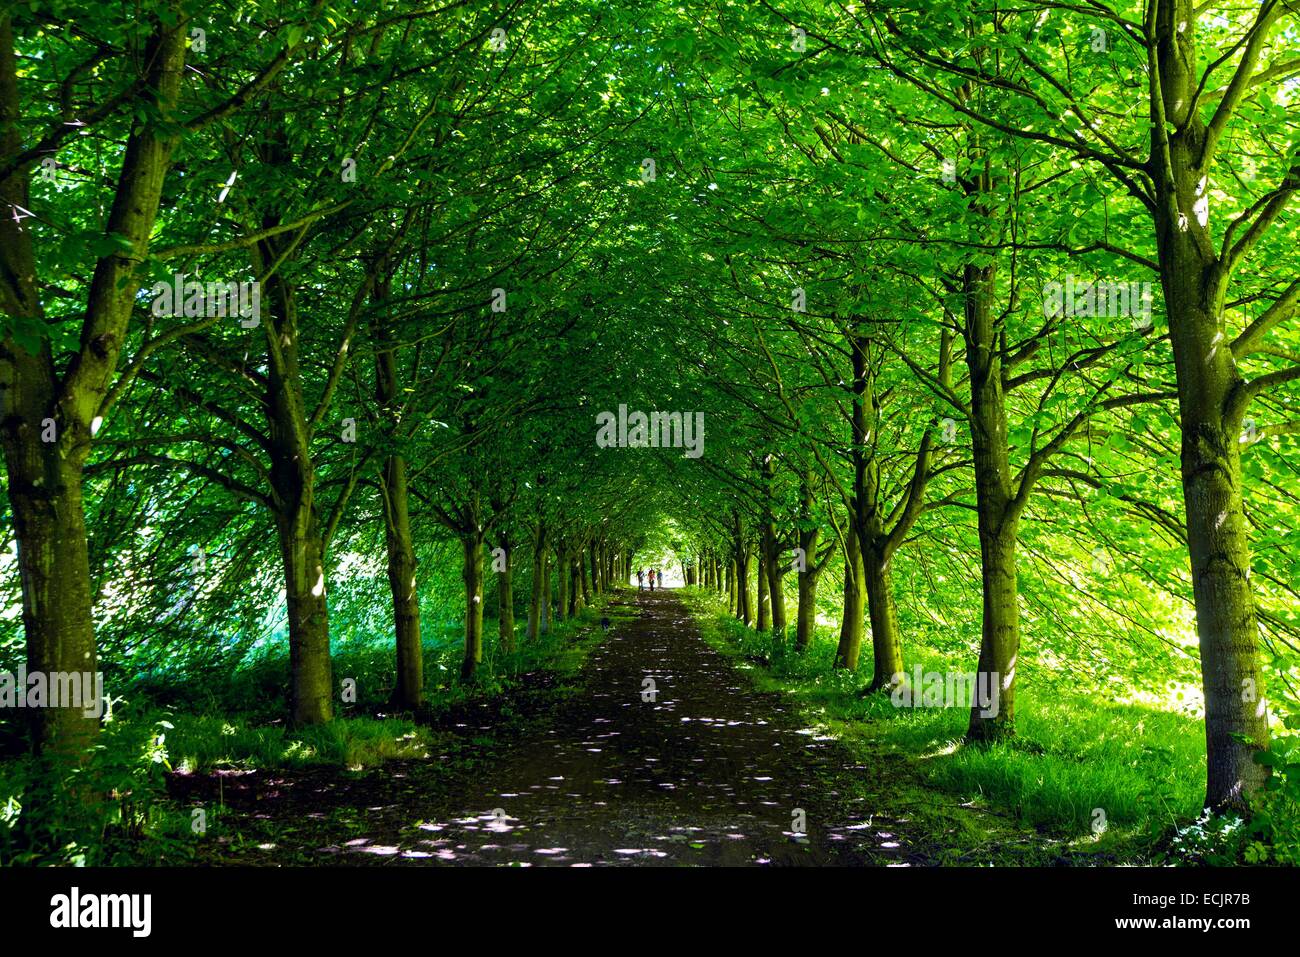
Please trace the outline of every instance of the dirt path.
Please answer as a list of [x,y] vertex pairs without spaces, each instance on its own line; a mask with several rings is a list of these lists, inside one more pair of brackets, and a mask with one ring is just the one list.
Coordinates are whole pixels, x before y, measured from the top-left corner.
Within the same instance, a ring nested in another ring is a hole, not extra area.
[[[336,787],[323,775],[313,784],[302,780],[259,802],[254,816],[272,821],[292,816],[295,801],[321,825],[278,834],[277,850],[303,839],[316,846],[301,848],[311,863],[455,863],[576,866],[616,864],[715,865],[885,864],[906,862],[909,855],[890,831],[873,827],[865,808],[855,810],[848,776],[866,774],[838,743],[808,730],[781,696],[755,692],[743,674],[705,643],[687,610],[674,595],[661,591],[633,593],[627,605],[611,605],[611,614],[628,615],[590,655],[580,676],[580,689],[551,714],[532,722],[507,750],[460,779],[425,788],[422,780],[437,768],[432,762],[376,771],[361,781]],[[338,816],[319,812],[320,802],[354,808],[344,835]]]

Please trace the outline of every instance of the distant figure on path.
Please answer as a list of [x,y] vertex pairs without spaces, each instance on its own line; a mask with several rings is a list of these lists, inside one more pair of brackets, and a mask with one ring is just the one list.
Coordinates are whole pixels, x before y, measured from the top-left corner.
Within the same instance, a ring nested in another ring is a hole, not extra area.
[[649,572],[649,586],[652,593],[655,589],[656,579],[656,569],[651,568]]
[[637,569],[636,576],[638,583],[638,590],[644,590],[645,569]]

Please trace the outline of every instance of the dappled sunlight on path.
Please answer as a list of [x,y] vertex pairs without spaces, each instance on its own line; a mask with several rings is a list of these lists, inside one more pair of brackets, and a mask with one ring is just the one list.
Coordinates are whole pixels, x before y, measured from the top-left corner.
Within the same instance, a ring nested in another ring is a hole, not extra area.
[[898,843],[862,821],[826,819],[821,789],[848,758],[838,745],[805,729],[778,696],[755,693],[744,676],[703,641],[681,602],[668,592],[640,592],[632,599],[639,618],[619,625],[587,662],[585,688],[541,736],[521,742],[509,759],[486,775],[482,789],[452,813],[413,825],[398,847],[353,846],[345,852],[413,855],[447,861],[531,864],[706,863],[862,863],[900,858]]
[[680,599],[663,590],[636,592],[608,608],[616,622],[609,636],[589,654],[576,692],[553,713],[534,722],[510,746],[446,788],[421,780],[437,774],[437,762],[419,762],[376,772],[372,781],[340,785],[331,803],[352,806],[349,834],[317,807],[316,846],[299,849],[318,863],[445,863],[574,866],[643,864],[782,865],[821,864],[908,864],[908,854],[888,828],[874,826],[863,798],[851,798],[853,776],[869,774],[835,741],[805,726],[780,695],[756,692],[742,672],[705,642]]

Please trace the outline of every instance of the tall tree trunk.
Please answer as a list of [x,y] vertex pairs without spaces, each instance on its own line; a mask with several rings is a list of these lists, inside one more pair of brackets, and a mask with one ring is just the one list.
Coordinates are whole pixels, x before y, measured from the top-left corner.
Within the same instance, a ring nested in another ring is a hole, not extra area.
[[[1258,658],[1259,631],[1251,578],[1251,559],[1244,508],[1239,438],[1247,402],[1225,322],[1224,301],[1230,273],[1222,262],[1203,205],[1209,172],[1200,166],[1207,130],[1201,118],[1189,116],[1188,105],[1198,87],[1194,8],[1190,0],[1168,0],[1159,5],[1156,27],[1159,72],[1168,136],[1168,163],[1156,162],[1154,215],[1162,288],[1167,309],[1178,386],[1181,433],[1181,471],[1206,716],[1207,773],[1206,806],[1218,810],[1245,808],[1266,779],[1268,769],[1253,762],[1253,755],[1268,745],[1267,713]],[[1153,156],[1162,156],[1161,132],[1153,129]]]
[[851,457],[854,469],[853,490],[850,504],[849,525],[852,530],[847,542],[844,601],[844,615],[835,666],[856,671],[863,639],[865,602],[867,597],[864,552],[869,545],[871,532],[869,516],[875,503],[870,497],[875,464],[868,421],[875,411],[874,379],[867,352],[869,343],[856,327],[851,327],[847,335],[852,364],[851,391],[854,397],[851,422]]
[[461,671],[462,681],[474,681],[482,659],[483,639],[483,533],[477,529],[462,534],[463,561],[462,570],[465,599],[464,653]]
[[540,634],[549,634],[552,615],[552,573],[551,550],[548,546],[544,553],[542,574],[543,590],[541,610]]
[[564,621],[570,614],[571,576],[571,563],[569,547],[566,542],[560,546],[557,552],[557,562],[556,569],[558,592],[556,608],[556,621]]
[[787,624],[785,599],[783,582],[785,572],[781,562],[781,557],[775,535],[770,538],[770,554],[765,566],[766,576],[765,585],[770,595],[771,609],[771,623],[773,631],[783,635]]
[[810,564],[805,571],[799,572],[797,577],[798,589],[798,602],[796,612],[796,629],[795,644],[797,650],[805,650],[810,644],[815,631],[816,613],[817,573]]
[[285,579],[290,649],[291,695],[291,722],[297,726],[323,723],[331,720],[333,687],[323,553],[324,547],[313,511],[305,502],[288,515],[277,517]]
[[579,566],[580,556],[580,551],[576,557],[571,557],[567,572],[570,584],[570,617],[575,617],[583,606],[580,585],[581,574]]
[[998,330],[993,308],[995,266],[965,266],[963,275],[968,366],[971,382],[971,428],[976,488],[976,502],[981,549],[983,604],[982,635],[976,686],[997,695],[996,707],[988,708],[978,700],[973,702],[967,736],[970,741],[993,741],[1014,736],[1014,679],[1019,646],[1017,551],[1018,509],[1012,493],[1007,421]]
[[[332,718],[332,673],[324,560],[325,546],[315,496],[315,465],[312,453],[312,431],[303,394],[298,351],[298,318],[294,289],[277,274],[266,281],[264,299],[270,300],[272,316],[265,328],[269,349],[265,410],[271,466],[272,504],[279,533],[286,586],[290,649],[292,722],[300,725],[320,723]],[[259,264],[280,259],[276,240],[259,244],[255,261]]]
[[853,420],[855,477],[853,502],[856,538],[863,569],[861,584],[866,600],[867,617],[870,622],[874,664],[873,677],[867,691],[878,691],[893,687],[895,676],[903,673],[901,643],[889,569],[890,549],[881,500],[880,464],[873,447],[873,438],[881,425],[874,370],[868,352],[871,341],[855,334],[852,338],[855,402]]
[[[35,672],[96,672],[98,668],[83,497],[83,469],[97,417],[101,415],[128,328],[139,283],[137,268],[146,261],[165,179],[178,135],[169,125],[181,91],[189,20],[178,15],[172,23],[158,25],[145,45],[139,98],[148,102],[147,111],[128,99],[125,114],[135,113],[104,234],[124,240],[127,246],[100,258],[94,267],[77,356],[64,371],[57,369],[48,341],[43,340],[33,355],[7,331],[0,333],[0,434],[17,545],[28,670]],[[7,316],[44,324],[31,231],[16,213],[0,217],[0,309]],[[30,708],[33,746],[40,755],[81,761],[99,733],[99,717],[87,717],[82,707]],[[12,18],[0,14],[0,154],[10,158],[23,151],[29,130],[20,95]],[[0,203],[8,210],[30,210],[28,168],[22,168],[0,183]]]
[[768,613],[769,608],[767,582],[767,558],[762,549],[760,548],[757,561],[756,582],[757,616],[756,630],[761,632],[767,631],[769,626]]
[[540,519],[535,526],[532,545],[532,569],[530,601],[526,635],[528,639],[536,639],[540,633],[542,614],[542,604],[545,596],[546,554],[549,546],[546,525]]
[[512,653],[516,650],[513,582],[513,546],[507,537],[502,537],[499,546],[503,551],[503,569],[498,572],[498,632],[501,649],[507,653]]
[[983,589],[983,627],[976,686],[994,696],[991,708],[976,700],[972,707],[967,739],[978,742],[1003,740],[1014,735],[1014,671],[1018,645],[1018,593],[1015,531],[1011,530],[1000,533],[981,534]]
[[416,560],[410,531],[409,504],[405,459],[399,455],[390,455],[382,472],[381,499],[386,530],[387,571],[394,612],[397,679],[391,702],[395,707],[407,710],[419,709],[423,699],[423,666],[419,599],[416,583]]
[[874,672],[868,691],[889,690],[905,677],[901,641],[893,592],[889,558],[881,554],[881,548],[874,544],[863,553],[864,574],[873,648]]
[[847,549],[845,567],[845,585],[840,637],[835,659],[835,667],[856,670],[864,635],[865,593],[865,574],[861,551],[856,533],[851,528],[846,541]]
[[577,552],[577,563],[583,601],[584,606],[590,606],[592,602],[592,587],[590,583],[585,557],[585,548],[579,546]]
[[737,586],[738,617],[746,625],[750,625],[753,620],[753,608],[748,587],[751,569],[750,550],[746,547],[741,550],[737,563]]
[[[98,672],[98,663],[91,611],[92,603],[86,531],[83,518],[81,462],[61,460],[57,453],[43,454],[41,441],[5,443],[10,499],[13,507],[23,599],[23,617],[27,646],[26,665],[29,673]],[[87,717],[81,707],[64,706],[27,709],[37,753],[67,762],[80,760],[85,750],[94,744],[100,725],[99,717]]]
[[[380,473],[380,499],[385,528],[387,571],[393,608],[396,664],[396,685],[392,695],[392,706],[405,710],[419,709],[423,698],[423,665],[419,600],[416,581],[416,561],[410,525],[407,462],[401,454],[389,454]],[[376,306],[372,320],[372,331],[375,342],[375,398],[385,417],[385,426],[391,436],[395,430],[399,414],[399,390],[395,349],[386,323],[388,312],[385,307],[390,293],[390,282],[385,276],[375,287],[374,298]]]
[[[883,512],[889,507],[881,502],[879,466],[874,458],[866,472],[867,480],[858,501],[868,503],[867,513],[858,516],[859,527],[867,530],[861,538],[865,586],[873,646],[874,672],[868,691],[888,691],[906,679],[901,637],[893,591],[891,564],[894,555],[922,511],[925,490],[929,477],[931,437],[927,430],[915,454],[912,477],[893,528],[886,530]],[[946,362],[941,362],[940,378],[946,385],[948,377]]]
[[782,581],[785,573],[782,564],[772,505],[772,487],[776,470],[776,458],[770,454],[764,458],[762,473],[764,496],[764,514],[759,547],[762,557],[759,569],[757,586],[761,594],[766,593],[770,601],[771,628],[778,633],[783,633],[786,626],[785,604]]
[[822,567],[817,560],[820,531],[813,517],[813,495],[810,478],[805,474],[801,483],[799,546],[801,553],[801,562],[797,572],[798,597],[795,644],[797,650],[804,651],[810,644],[815,631],[816,617],[816,598],[818,578]]

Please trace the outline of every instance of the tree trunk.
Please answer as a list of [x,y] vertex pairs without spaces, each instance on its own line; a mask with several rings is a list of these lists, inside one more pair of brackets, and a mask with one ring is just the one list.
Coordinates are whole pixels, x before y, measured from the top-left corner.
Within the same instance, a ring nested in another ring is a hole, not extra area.
[[771,608],[771,626],[774,632],[783,634],[786,627],[786,609],[783,582],[785,572],[781,564],[781,557],[774,534],[770,540],[771,550],[765,566],[766,574],[765,584],[770,596]]
[[291,720],[295,727],[323,723],[331,720],[333,687],[329,640],[329,630],[323,556],[324,549],[314,516],[309,507],[301,506],[290,516],[280,517],[278,523],[285,579],[290,651],[291,689]]
[[982,567],[983,612],[981,646],[975,687],[997,697],[993,708],[977,700],[972,704],[967,740],[975,742],[1000,740],[1014,736],[1014,678],[1019,645],[1017,566],[1018,507],[1013,499],[1006,410],[997,326],[993,311],[995,266],[965,266],[963,276],[967,349],[966,360],[971,380],[971,428]]
[[798,573],[798,598],[795,646],[797,650],[804,651],[810,644],[814,633],[816,621],[816,608],[817,576],[810,565],[806,571]]
[[542,571],[543,589],[541,611],[540,634],[549,634],[552,614],[552,587],[551,550],[548,546],[543,555],[543,566]]
[[[135,112],[104,233],[124,240],[130,246],[98,258],[92,276],[77,355],[64,371],[57,369],[47,340],[32,355],[7,332],[0,333],[0,434],[18,554],[27,664],[30,671],[95,673],[98,669],[83,498],[83,471],[96,418],[101,415],[135,305],[138,265],[145,262],[178,131],[169,125],[182,87],[188,19],[180,17],[156,27],[142,51],[139,99],[125,101],[125,116]],[[32,231],[16,212],[0,218],[0,307],[7,316],[44,324]],[[32,745],[39,754],[80,762],[98,737],[99,717],[85,717],[82,707],[31,708]],[[0,14],[0,154],[11,158],[22,151],[27,131],[18,84],[18,68],[11,18]],[[28,169],[23,168],[0,183],[0,202],[7,210],[30,209]],[[54,441],[45,441],[52,426]]]
[[[1165,113],[1171,128],[1168,167],[1161,164],[1156,183],[1155,223],[1162,289],[1167,309],[1178,386],[1181,433],[1181,474],[1206,713],[1207,783],[1205,806],[1216,810],[1243,809],[1266,780],[1267,769],[1253,762],[1253,755],[1268,745],[1267,711],[1258,658],[1259,631],[1251,582],[1251,558],[1244,509],[1239,440],[1246,403],[1224,316],[1224,296],[1228,279],[1205,213],[1198,215],[1209,173],[1197,167],[1207,131],[1201,119],[1188,116],[1187,103],[1197,86],[1193,7],[1187,0],[1171,0],[1160,5],[1156,28]],[[1159,137],[1153,129],[1153,155],[1161,156]]]
[[406,710],[418,709],[422,705],[423,687],[423,666],[419,599],[416,583],[416,562],[410,528],[406,465],[403,457],[395,455],[388,458],[381,479],[383,485],[381,497],[386,531],[387,571],[394,612],[397,679],[391,702],[395,707]]
[[570,615],[571,575],[571,563],[569,549],[566,543],[558,549],[556,570],[558,590],[556,609],[556,621],[563,621]]
[[530,601],[526,635],[528,639],[536,639],[540,633],[542,603],[545,595],[546,553],[548,548],[547,531],[544,523],[540,521],[535,525],[532,547],[532,572]]
[[[380,473],[380,500],[385,528],[387,571],[393,608],[396,664],[396,683],[391,700],[394,707],[405,710],[415,710],[421,706],[423,695],[423,666],[419,599],[416,583],[416,561],[410,525],[407,462],[401,454],[389,454]],[[395,431],[398,417],[398,374],[395,349],[386,322],[390,285],[386,277],[376,284],[374,298],[376,306],[372,320],[372,332],[375,342],[375,399],[385,418],[385,425],[391,437]]]
[[500,646],[505,653],[512,653],[516,650],[513,584],[513,550],[511,542],[503,538],[499,546],[503,551],[503,569],[498,574],[498,630]]
[[820,531],[813,519],[813,496],[810,478],[805,474],[801,484],[799,546],[803,560],[797,572],[798,598],[795,644],[797,650],[804,651],[810,644],[815,631],[816,617],[816,596],[818,579],[821,569],[817,562],[817,551],[819,543]]
[[738,617],[746,626],[750,625],[753,618],[753,609],[748,588],[750,573],[750,555],[747,547],[740,551],[737,563],[737,589]]
[[583,606],[590,606],[592,602],[592,591],[584,555],[585,549],[580,546],[577,552],[577,565],[582,594]]
[[[10,501],[13,508],[23,600],[23,617],[27,646],[26,665],[29,672],[97,673],[98,663],[91,611],[92,601],[82,494],[81,462],[61,460],[54,442],[47,446],[37,441],[6,443]],[[36,753],[68,761],[78,760],[94,743],[100,727],[100,717],[86,717],[82,707],[28,708]]]
[[463,559],[463,578],[465,597],[465,630],[464,654],[461,671],[461,681],[474,681],[482,657],[483,635],[483,562],[482,533],[476,529],[462,535]]
[[865,575],[862,557],[856,533],[850,530],[847,541],[843,611],[840,636],[835,659],[835,667],[856,670],[864,634],[865,592]]
[[[268,343],[274,343],[268,363],[264,409],[268,431],[272,494],[271,505],[279,532],[289,614],[291,685],[291,721],[297,725],[327,722],[332,716],[332,682],[324,559],[325,546],[315,496],[315,464],[312,453],[312,429],[306,409],[299,364],[297,308],[293,288],[278,273],[265,281],[263,298],[271,303],[271,320],[265,326]],[[281,258],[276,240],[268,240],[256,247],[255,266]]]
[[850,504],[848,550],[846,558],[844,601],[844,615],[835,666],[856,670],[863,638],[866,585],[864,550],[868,547],[871,528],[870,515],[875,503],[871,496],[875,465],[872,450],[869,446],[869,419],[875,411],[874,379],[867,353],[869,342],[856,327],[850,329],[848,337],[852,366],[851,392],[854,396],[851,425],[851,456],[854,468],[853,491]]
[[768,616],[767,559],[761,548],[757,561],[756,583],[757,617],[756,630],[762,632],[768,630]]
[[977,700],[972,705],[967,739],[974,742],[987,742],[1007,739],[1014,735],[1014,675],[1019,644],[1016,542],[1014,529],[986,534],[981,528],[981,543],[983,590],[983,620],[981,648],[977,672],[977,689],[986,689],[991,698],[987,705]]
[[880,555],[880,549],[874,546],[867,549],[863,556],[868,611],[870,620],[874,660],[874,672],[868,691],[890,690],[905,677],[900,635],[892,587],[892,577],[889,566],[889,559]]
[[761,555],[757,585],[761,599],[765,594],[770,601],[771,630],[782,634],[786,626],[785,605],[782,582],[784,575],[772,505],[772,487],[776,470],[776,458],[770,454],[764,458],[762,473],[764,496],[764,513],[759,546]]
[[570,584],[569,590],[570,594],[570,617],[575,617],[582,608],[581,590],[580,585],[581,574],[579,566],[580,556],[576,558],[571,556],[567,572]]

